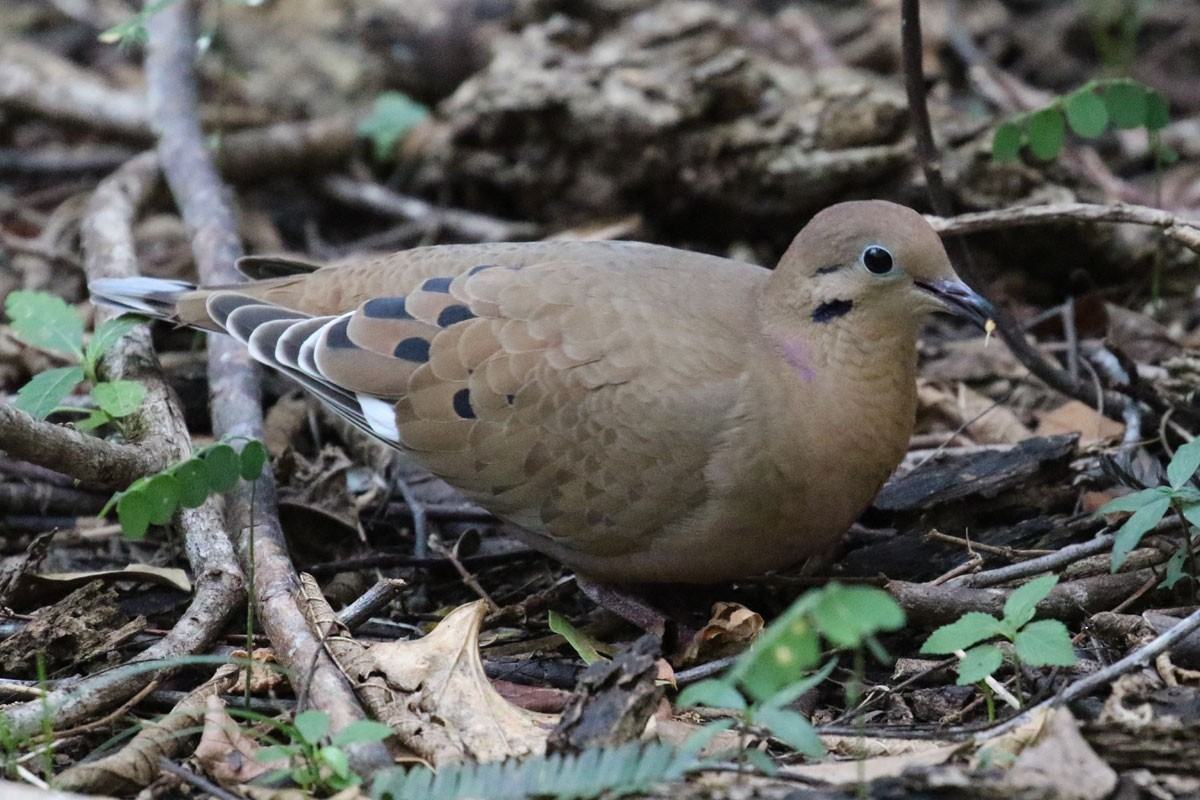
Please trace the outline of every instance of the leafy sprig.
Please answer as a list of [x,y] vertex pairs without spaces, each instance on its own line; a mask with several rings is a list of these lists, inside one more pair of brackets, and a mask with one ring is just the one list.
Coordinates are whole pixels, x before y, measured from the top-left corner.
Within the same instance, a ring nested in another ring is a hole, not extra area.
[[229,442],[221,442],[199,448],[190,457],[157,474],[140,478],[123,491],[114,494],[99,514],[103,517],[115,507],[123,533],[130,539],[144,538],[149,525],[167,525],[178,508],[195,508],[204,503],[211,494],[229,491],[242,479],[249,481],[256,479],[262,472],[268,457],[265,446],[257,440],[247,440],[239,453]]
[[1077,662],[1069,631],[1061,621],[1049,619],[1034,621],[1036,605],[1048,596],[1059,579],[1056,575],[1047,575],[1033,580],[1014,590],[1006,600],[1001,619],[982,612],[968,612],[954,622],[936,629],[920,649],[922,654],[945,655],[963,651],[958,667],[958,686],[981,682],[996,672],[1003,663],[1005,652],[989,640],[1001,638],[1013,643],[1016,662],[1032,666],[1071,666]]
[[[44,292],[14,291],[6,298],[5,306],[15,336],[25,344],[72,362],[70,366],[55,368],[40,373],[19,389],[14,405],[38,419],[44,419],[59,408],[62,402],[83,380],[92,383],[91,398],[96,406],[86,417],[74,423],[77,428],[88,430],[116,421],[133,413],[145,398],[146,388],[135,380],[101,381],[97,376],[98,361],[126,334],[146,321],[143,317],[124,315],[99,325],[85,347],[83,340],[83,323],[77,312],[58,296]],[[61,409],[77,412],[81,409]]]
[[1084,139],[1095,139],[1111,128],[1124,130],[1144,127],[1150,134],[1156,158],[1167,164],[1179,156],[1158,142],[1158,132],[1169,123],[1169,102],[1163,94],[1136,81],[1128,79],[1092,80],[1070,94],[1056,99],[1046,107],[1013,117],[998,126],[993,134],[992,155],[999,162],[1017,160],[1023,144],[1027,144],[1032,155],[1042,161],[1054,161],[1065,143],[1067,129]]
[[[752,728],[761,727],[802,754],[819,758],[825,750],[812,725],[800,714],[786,707],[825,680],[837,664],[832,659],[819,669],[823,641],[836,648],[854,650],[859,657],[865,649],[883,661],[888,657],[876,638],[877,633],[900,629],[906,620],[903,611],[887,593],[874,587],[831,584],[805,594],[771,625],[724,677],[699,682],[686,688],[677,699],[680,706],[699,705],[737,710],[743,716],[737,724],[743,735]],[[738,760],[751,761],[768,775],[775,770],[771,760],[759,751],[741,747]]]

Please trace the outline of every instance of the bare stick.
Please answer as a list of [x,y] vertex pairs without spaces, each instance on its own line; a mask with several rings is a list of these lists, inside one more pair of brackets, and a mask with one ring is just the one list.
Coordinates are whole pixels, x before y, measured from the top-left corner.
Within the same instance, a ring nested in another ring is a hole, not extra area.
[[[922,44],[919,0],[901,0],[903,59],[906,89],[918,155],[926,181],[931,205],[940,216],[945,217],[952,213],[950,199],[943,180],[937,148],[934,141],[926,99],[922,61]],[[1070,376],[1047,359],[1028,341],[1014,318],[1005,309],[997,307],[994,320],[1000,337],[1022,364],[1047,385],[1065,395],[1089,404],[1099,403],[1107,416],[1124,422],[1137,409],[1133,400],[1115,392],[1107,391],[1098,399],[1092,386]],[[959,247],[955,257],[960,270],[968,281],[977,285],[972,261],[965,247]]]
[[[193,231],[192,245],[202,282],[227,283],[239,280],[233,263],[241,253],[233,212],[226,200],[226,191],[208,154],[197,115],[197,92],[192,68],[195,50],[189,6],[177,2],[159,11],[147,24],[150,38],[146,69],[152,120],[159,136],[157,148],[163,169],[183,217]],[[299,690],[306,690],[312,705],[328,713],[335,731],[365,716],[346,679],[325,652],[302,615],[300,583],[290,560],[276,511],[274,479],[266,473],[253,484],[243,482],[229,497],[227,519],[239,536],[241,558],[253,580],[261,620],[281,663],[290,671]],[[244,347],[227,337],[209,338],[209,370],[214,434],[263,439],[259,370]],[[392,763],[384,746],[377,744],[352,747],[351,758],[362,773]]]

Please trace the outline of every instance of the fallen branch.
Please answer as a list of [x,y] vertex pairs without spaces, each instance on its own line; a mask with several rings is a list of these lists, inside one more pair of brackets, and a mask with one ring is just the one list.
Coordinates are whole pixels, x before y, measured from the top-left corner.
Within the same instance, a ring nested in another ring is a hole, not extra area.
[[1061,203],[1057,204],[1027,206],[972,213],[949,217],[926,217],[934,229],[945,236],[957,236],[1012,227],[1047,224],[1057,222],[1128,223],[1157,227],[1167,236],[1200,256],[1200,221],[1192,221],[1163,210],[1143,206],[1120,203],[1110,205],[1081,203]]
[[[148,22],[149,42],[146,71],[152,118],[159,137],[157,150],[172,193],[184,219],[193,232],[192,247],[202,283],[218,284],[239,280],[233,263],[241,253],[234,216],[206,147],[197,114],[197,92],[192,67],[196,53],[189,6],[174,3],[161,10]],[[253,579],[258,614],[279,660],[309,704],[329,714],[333,732],[365,716],[346,679],[325,652],[304,618],[298,577],[288,555],[276,510],[274,477],[267,473],[252,483],[243,482],[228,496],[227,519],[238,537],[240,558]],[[259,371],[244,347],[228,337],[214,336],[208,340],[208,359],[214,435],[264,438]],[[348,748],[357,769],[363,772],[392,763],[386,749],[378,743]]]

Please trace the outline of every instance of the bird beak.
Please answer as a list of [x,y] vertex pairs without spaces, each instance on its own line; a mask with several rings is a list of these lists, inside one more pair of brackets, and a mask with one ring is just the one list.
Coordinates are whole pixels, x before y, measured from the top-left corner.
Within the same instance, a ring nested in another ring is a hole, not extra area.
[[968,319],[986,330],[995,312],[993,305],[959,279],[938,279],[929,281],[914,281],[916,286],[934,297],[946,310]]

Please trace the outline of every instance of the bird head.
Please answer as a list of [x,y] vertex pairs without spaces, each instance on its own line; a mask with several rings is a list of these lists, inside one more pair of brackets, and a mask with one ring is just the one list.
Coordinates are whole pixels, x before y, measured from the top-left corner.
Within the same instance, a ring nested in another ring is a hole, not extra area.
[[884,201],[861,201],[836,204],[815,215],[793,241],[768,282],[768,304],[781,304],[788,315],[800,313],[817,326],[843,320],[868,334],[886,329],[913,330],[930,311],[950,311],[984,327],[993,312],[992,306],[958,277],[937,234],[921,215],[907,207]]

